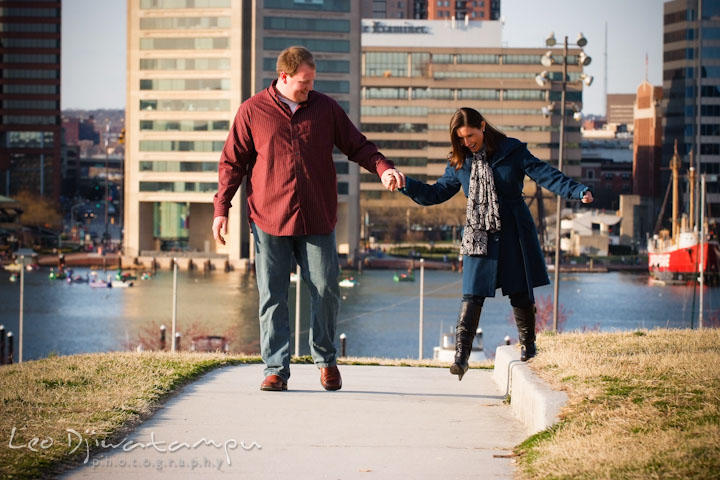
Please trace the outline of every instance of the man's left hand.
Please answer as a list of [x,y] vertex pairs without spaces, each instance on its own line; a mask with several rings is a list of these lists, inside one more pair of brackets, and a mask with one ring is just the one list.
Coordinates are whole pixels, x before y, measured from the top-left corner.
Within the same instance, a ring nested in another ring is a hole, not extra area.
[[589,190],[585,192],[585,193],[581,200],[582,203],[589,203],[593,202],[594,199],[593,198],[592,192]]

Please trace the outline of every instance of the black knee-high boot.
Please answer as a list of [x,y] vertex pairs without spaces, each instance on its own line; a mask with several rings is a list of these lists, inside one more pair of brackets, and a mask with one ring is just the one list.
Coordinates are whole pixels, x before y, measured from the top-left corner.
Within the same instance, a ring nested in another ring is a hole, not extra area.
[[461,380],[463,376],[468,369],[468,360],[471,353],[472,345],[477,329],[482,308],[482,306],[471,302],[462,302],[457,324],[456,333],[456,352],[454,362],[450,369],[451,374],[458,375],[458,380]]
[[535,305],[532,304],[527,307],[520,308],[518,307],[513,307],[513,311],[518,329],[519,342],[521,345],[521,361],[525,362],[536,355],[535,335],[536,311]]

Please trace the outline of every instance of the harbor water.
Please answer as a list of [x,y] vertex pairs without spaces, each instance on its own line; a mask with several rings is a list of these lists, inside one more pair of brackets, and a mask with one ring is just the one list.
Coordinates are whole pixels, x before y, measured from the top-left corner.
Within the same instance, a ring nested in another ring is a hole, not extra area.
[[[159,325],[166,325],[169,346],[172,312],[172,272],[159,272],[150,280],[136,280],[131,288],[92,288],[87,284],[68,284],[64,281],[48,279],[48,269],[25,273],[23,359],[28,360],[55,354],[62,355],[87,352],[135,350],[142,339],[159,337]],[[603,273],[563,274],[560,282],[561,331],[586,330],[615,331],[662,327],[683,328],[697,325],[699,286],[656,286],[649,283],[647,274]],[[354,288],[341,288],[342,299],[337,334],[347,334],[347,355],[392,358],[417,358],[419,354],[419,270],[415,275],[415,282],[394,282],[392,270],[366,270],[362,274],[344,272],[358,280]],[[254,275],[246,272],[190,272],[178,273],[177,331],[181,333],[181,349],[189,348],[191,335],[224,335],[230,340],[230,352],[259,353],[258,298]],[[456,272],[427,270],[425,274],[423,346],[423,357],[430,358],[443,332],[449,332],[455,325],[461,294],[461,275]],[[486,301],[480,321],[486,352],[490,358],[505,336],[517,338],[508,297],[497,296]],[[9,282],[10,272],[0,271],[0,324],[14,333],[16,357],[18,352],[19,282]],[[706,325],[717,325],[720,314],[720,288],[705,288],[704,317]],[[300,354],[308,354],[309,296],[304,289],[301,298],[301,327]],[[552,308],[552,284],[535,290],[539,307]],[[294,330],[295,285],[291,284],[289,300],[291,330]],[[76,269],[74,273],[84,275],[88,270]]]

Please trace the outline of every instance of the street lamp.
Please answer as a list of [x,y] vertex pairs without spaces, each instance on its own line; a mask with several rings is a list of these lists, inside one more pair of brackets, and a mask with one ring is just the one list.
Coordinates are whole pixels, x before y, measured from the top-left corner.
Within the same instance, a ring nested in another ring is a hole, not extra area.
[[109,118],[106,118],[105,133],[105,142],[104,140],[105,148],[105,187],[104,224],[104,232],[102,244],[105,245],[109,236],[108,233],[108,207],[109,182],[108,178],[109,174],[108,167],[109,169],[109,141],[110,123]]
[[[568,45],[568,37],[564,36],[562,60],[563,69],[561,82],[560,117],[560,128],[558,170],[562,172],[564,155],[566,111],[566,94],[568,79]],[[558,195],[556,206],[555,254],[554,271],[553,331],[557,332],[558,328],[559,293],[560,247],[561,220],[562,198]],[[540,87],[550,86],[552,81],[547,70],[544,70],[534,78]],[[551,50],[541,56],[540,63],[547,69],[556,63]],[[591,62],[591,58],[582,51],[577,57],[577,66],[588,66]],[[587,39],[580,32],[574,45],[581,48],[587,46]],[[579,81],[588,86],[592,84],[593,77],[582,73]],[[553,31],[545,40],[546,46],[551,47],[557,44]],[[549,117],[555,109],[554,103],[542,108],[543,115]],[[573,104],[573,118],[578,121],[582,118],[578,104]]]

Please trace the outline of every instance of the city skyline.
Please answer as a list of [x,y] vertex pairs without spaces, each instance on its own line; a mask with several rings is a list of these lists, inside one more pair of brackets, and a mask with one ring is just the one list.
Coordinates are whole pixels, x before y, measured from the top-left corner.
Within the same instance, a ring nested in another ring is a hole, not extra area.
[[[609,0],[605,2],[579,2],[575,0],[548,0],[544,2],[524,2],[520,0],[502,0],[501,10],[504,21],[503,42],[506,47],[542,47],[546,36],[553,30],[559,43],[566,34],[573,43],[580,31],[589,40],[585,50],[594,61],[584,71],[595,78],[593,85],[584,89],[584,114],[605,115],[604,57],[606,21],[608,34],[608,93],[633,93],[646,77],[646,54],[648,59],[647,74],[649,82],[658,86],[662,85],[662,0],[636,0],[630,3],[619,0]],[[126,0],[108,0],[101,2],[90,0],[63,0],[61,109],[80,109],[125,108],[126,56]],[[106,17],[112,21],[99,21]]]

